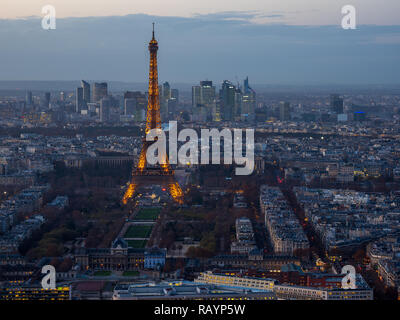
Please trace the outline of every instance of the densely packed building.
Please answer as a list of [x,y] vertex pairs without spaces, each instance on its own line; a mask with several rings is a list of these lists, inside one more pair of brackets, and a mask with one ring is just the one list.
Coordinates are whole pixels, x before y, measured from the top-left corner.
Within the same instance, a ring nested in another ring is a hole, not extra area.
[[392,287],[399,289],[400,285],[400,238],[397,236],[387,236],[389,237],[384,237],[376,241],[369,243],[367,247],[367,255],[370,260],[370,267],[376,269],[379,275],[387,286]]
[[309,242],[298,220],[293,211],[287,202],[279,188],[262,185],[260,191],[260,207],[265,217],[265,223],[273,249],[276,254],[286,254],[293,255],[298,250],[309,249]]
[[252,224],[250,219],[245,217],[240,218],[236,219],[235,228],[236,226],[236,241],[232,242],[231,247],[231,253],[245,254],[257,248],[254,238],[254,234]]
[[400,227],[399,214],[399,209],[400,197],[395,194],[388,195],[379,193],[366,194],[366,193],[347,190],[321,189],[312,189],[304,187],[295,187],[294,189],[297,199],[304,209],[306,220],[310,223],[321,239],[324,245],[326,250],[352,245],[358,245],[369,240],[372,240],[398,231]]

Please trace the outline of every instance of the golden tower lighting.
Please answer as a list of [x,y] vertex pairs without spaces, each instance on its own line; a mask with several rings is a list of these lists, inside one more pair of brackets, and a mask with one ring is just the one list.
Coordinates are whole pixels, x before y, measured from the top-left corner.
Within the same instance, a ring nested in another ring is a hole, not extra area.
[[[122,200],[123,204],[127,204],[129,200],[133,198],[138,187],[142,184],[154,184],[156,181],[166,185],[172,198],[179,203],[183,203],[183,193],[181,188],[174,177],[174,172],[170,165],[167,155],[163,155],[163,160],[158,168],[149,168],[148,165],[146,155],[148,147],[154,142],[146,140],[144,136],[143,143],[137,166],[133,168],[131,181],[126,191]],[[145,134],[147,134],[153,129],[161,129],[161,121],[159,95],[157,59],[158,43],[155,38],[154,27],[154,22],[153,27],[152,37],[148,47],[150,54],[149,83],[147,113]]]

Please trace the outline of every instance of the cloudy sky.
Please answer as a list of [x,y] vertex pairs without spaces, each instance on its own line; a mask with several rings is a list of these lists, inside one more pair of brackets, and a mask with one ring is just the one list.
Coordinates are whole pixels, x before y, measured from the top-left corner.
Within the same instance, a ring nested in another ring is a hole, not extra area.
[[[357,30],[343,30],[340,26],[342,17],[341,7],[349,3],[336,0],[285,0],[209,1],[153,0],[149,1],[119,0],[108,1],[102,0],[0,0],[0,80],[113,80],[145,82],[148,70],[147,44],[151,35],[151,22],[155,21],[157,36],[160,45],[159,56],[160,81],[195,83],[204,78],[219,82],[225,79],[240,80],[248,75],[252,83],[267,84],[355,84],[400,83],[400,0],[355,0],[350,3],[357,8]],[[41,7],[47,4],[55,5],[57,16],[57,30],[43,30],[41,26]]]
[[151,15],[192,17],[199,14],[209,14],[230,11],[251,11],[258,14],[253,21],[262,22],[278,22],[288,24],[312,25],[333,24],[338,24],[340,20],[340,12],[343,5],[351,4],[357,8],[360,24],[369,24],[390,25],[399,24],[400,1],[395,0],[266,0],[167,0],[73,0],[1,0],[0,18],[14,18],[40,15],[42,6],[50,4],[56,8],[58,17],[77,17],[123,15],[143,13]]

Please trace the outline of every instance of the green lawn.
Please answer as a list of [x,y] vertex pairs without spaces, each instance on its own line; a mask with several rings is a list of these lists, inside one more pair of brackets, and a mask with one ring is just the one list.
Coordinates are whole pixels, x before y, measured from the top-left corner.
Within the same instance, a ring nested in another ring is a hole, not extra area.
[[132,225],[131,227],[130,225],[124,236],[126,238],[146,238],[150,236],[152,228],[152,226],[146,226],[136,225]]
[[95,271],[94,274],[94,276],[110,276],[112,272],[110,271]]
[[137,220],[156,220],[158,217],[160,213],[160,209],[158,208],[147,208],[145,209],[140,209],[139,211],[136,215],[134,219]]
[[132,247],[133,248],[145,248],[147,241],[148,240],[127,240],[128,246]]
[[123,276],[131,277],[134,276],[138,276],[139,274],[139,272],[137,271],[124,271],[123,274]]

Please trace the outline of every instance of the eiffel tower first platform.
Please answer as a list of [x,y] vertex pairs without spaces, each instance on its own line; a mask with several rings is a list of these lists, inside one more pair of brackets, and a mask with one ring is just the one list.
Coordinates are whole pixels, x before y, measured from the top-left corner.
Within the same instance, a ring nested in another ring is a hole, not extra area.
[[[177,202],[183,204],[183,193],[181,188],[175,178],[173,169],[171,167],[167,155],[163,155],[163,161],[156,166],[150,166],[147,161],[146,155],[148,148],[155,141],[147,141],[144,136],[143,144],[137,165],[133,167],[131,180],[122,200],[123,204],[127,204],[129,200],[133,198],[137,190],[142,186],[156,185],[158,184],[164,186],[169,192],[172,198]],[[159,95],[157,63],[157,58],[158,44],[155,38],[154,29],[154,22],[152,37],[148,47],[150,54],[149,84],[147,113],[145,134],[147,135],[152,129],[161,129],[161,121]]]

